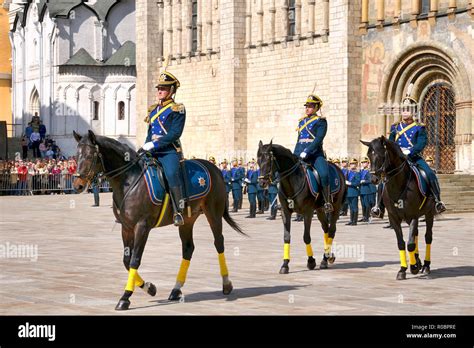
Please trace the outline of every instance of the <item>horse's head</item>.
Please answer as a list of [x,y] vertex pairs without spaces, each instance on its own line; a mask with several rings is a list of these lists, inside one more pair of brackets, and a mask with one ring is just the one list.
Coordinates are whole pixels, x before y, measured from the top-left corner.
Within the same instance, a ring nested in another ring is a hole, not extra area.
[[73,133],[74,137],[78,143],[77,148],[77,174],[78,174],[73,183],[74,188],[77,192],[81,193],[98,173],[104,170],[102,162],[100,159],[101,155],[95,134],[90,129],[86,136],[81,136],[74,131]]
[[360,142],[368,147],[367,156],[370,161],[370,170],[372,179],[372,183],[377,184],[385,173],[386,168],[387,152],[386,145],[387,147],[387,140],[383,135],[380,137],[375,139],[370,142],[360,140]]
[[274,161],[275,161],[272,148],[272,140],[269,144],[263,145],[262,141],[260,141],[258,150],[257,155],[257,162],[259,166],[260,170],[260,174],[259,179],[260,185],[264,188],[266,188],[272,180],[275,168],[274,167]]

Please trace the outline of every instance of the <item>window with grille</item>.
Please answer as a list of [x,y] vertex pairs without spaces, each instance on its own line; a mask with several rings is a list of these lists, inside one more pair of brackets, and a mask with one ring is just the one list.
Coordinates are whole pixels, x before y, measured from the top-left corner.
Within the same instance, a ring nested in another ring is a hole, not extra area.
[[118,120],[124,120],[125,118],[125,103],[122,101],[121,100],[118,104],[118,113],[117,111],[118,116]]
[[295,4],[295,0],[289,0],[288,3],[289,4],[288,11],[288,36],[293,37],[296,33],[296,15]]
[[93,104],[93,120],[99,120],[99,115],[100,103],[98,101],[94,101]]
[[196,52],[197,50],[197,40],[198,32],[197,27],[198,7],[197,0],[193,0],[192,3],[192,18],[191,22],[192,38],[192,52]]

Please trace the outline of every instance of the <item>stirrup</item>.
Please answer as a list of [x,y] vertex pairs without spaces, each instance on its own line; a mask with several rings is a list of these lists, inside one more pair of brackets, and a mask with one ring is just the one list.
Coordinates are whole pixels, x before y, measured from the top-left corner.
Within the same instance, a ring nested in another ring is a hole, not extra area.
[[327,201],[324,205],[324,209],[326,213],[329,213],[333,211],[334,209],[332,204],[328,202]]
[[174,218],[173,218],[175,227],[176,226],[179,226],[184,225],[184,219],[181,213],[179,212],[178,212],[174,214]]
[[446,211],[446,207],[442,201],[437,201],[435,204],[435,210],[437,214],[440,214]]

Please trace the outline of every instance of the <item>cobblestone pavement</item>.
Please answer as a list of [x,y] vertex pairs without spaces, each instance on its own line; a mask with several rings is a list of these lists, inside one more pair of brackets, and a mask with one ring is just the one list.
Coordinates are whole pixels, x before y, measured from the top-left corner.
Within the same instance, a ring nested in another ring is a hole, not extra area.
[[[313,225],[313,247],[318,264],[316,271],[307,271],[302,223],[293,223],[290,275],[278,275],[283,253],[282,220],[266,221],[268,213],[246,220],[247,208],[233,215],[251,238],[242,237],[225,224],[224,229],[227,262],[234,290],[228,297],[222,294],[217,256],[213,243],[212,234],[204,217],[199,218],[195,227],[195,250],[183,292],[184,302],[170,303],[167,298],[174,284],[181,258],[181,246],[176,227],[171,226],[152,230],[146,247],[140,272],[145,280],[153,282],[158,288],[156,297],[150,297],[138,289],[132,297],[131,311],[117,313],[114,308],[123,291],[128,276],[122,264],[122,246],[120,225],[115,225],[111,205],[111,194],[101,194],[101,208],[92,207],[92,194],[24,197],[0,197],[0,315],[63,315],[108,314],[131,315],[257,315],[261,314],[284,315],[381,315],[388,314],[421,315],[474,314],[473,275],[473,214],[446,215],[435,223],[432,251],[432,272],[431,276],[407,274],[406,281],[395,281],[399,267],[398,254],[394,232],[382,228],[386,221],[376,220],[372,223],[346,227],[347,217],[340,220],[335,240],[336,263],[327,270],[318,270],[323,249],[321,228],[315,217]],[[420,253],[424,256],[424,223],[420,225]],[[24,245],[30,245],[32,252],[26,255],[14,255]]]

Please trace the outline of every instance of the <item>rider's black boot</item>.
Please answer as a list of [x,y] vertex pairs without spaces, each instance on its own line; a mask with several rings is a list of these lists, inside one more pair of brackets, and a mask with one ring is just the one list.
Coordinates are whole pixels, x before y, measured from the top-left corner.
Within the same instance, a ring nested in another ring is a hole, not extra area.
[[178,187],[174,187],[170,188],[170,192],[174,214],[173,219],[175,227],[176,226],[184,225],[184,219],[183,215],[184,203],[182,191],[180,186],[176,186]]
[[333,211],[334,209],[331,200],[330,192],[330,188],[329,185],[322,187],[323,198],[325,202],[324,205],[324,207],[325,213],[329,213]]
[[441,201],[440,196],[440,190],[439,185],[437,180],[431,180],[430,183],[431,192],[435,198],[435,208],[437,215],[446,211],[446,207],[444,203]]

